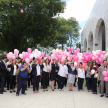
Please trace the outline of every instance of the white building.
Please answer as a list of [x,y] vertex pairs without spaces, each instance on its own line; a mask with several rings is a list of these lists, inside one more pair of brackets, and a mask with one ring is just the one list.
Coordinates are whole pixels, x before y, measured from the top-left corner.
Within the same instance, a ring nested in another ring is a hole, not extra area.
[[94,50],[101,50],[106,51],[108,47],[108,0],[96,0],[96,2],[89,17],[87,22],[81,34],[81,48],[82,52],[87,52],[85,51],[92,52]]

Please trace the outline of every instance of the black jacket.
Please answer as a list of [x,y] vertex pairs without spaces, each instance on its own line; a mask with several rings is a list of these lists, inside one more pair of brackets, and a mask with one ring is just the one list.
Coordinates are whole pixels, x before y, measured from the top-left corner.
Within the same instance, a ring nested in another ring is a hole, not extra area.
[[[14,67],[11,63],[9,66],[8,64],[8,68],[11,68],[10,73],[9,71],[10,75],[13,75],[14,71]],[[19,68],[18,65],[16,65],[17,69]]]
[[4,76],[5,78],[7,71],[8,73],[6,66],[2,60],[0,62],[0,70],[1,76]]
[[67,64],[68,70],[69,75],[70,74],[77,75],[77,70],[76,67],[74,71],[73,71],[70,65]]

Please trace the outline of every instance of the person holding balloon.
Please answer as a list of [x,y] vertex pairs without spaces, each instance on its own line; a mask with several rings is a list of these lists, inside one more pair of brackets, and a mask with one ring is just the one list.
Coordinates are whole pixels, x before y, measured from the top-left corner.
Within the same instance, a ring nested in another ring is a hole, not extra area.
[[97,94],[97,79],[98,71],[98,67],[95,60],[93,60],[92,63],[90,71],[91,72],[92,84],[92,90],[93,94]]
[[70,62],[72,63],[67,64],[68,70],[68,79],[69,87],[69,91],[73,91],[73,85],[75,81],[75,77],[77,77],[77,70],[74,66],[74,62]]
[[83,91],[84,91],[83,87],[83,83],[85,76],[85,72],[83,67],[82,66],[82,62],[79,63],[79,68],[77,69],[78,75],[78,91],[82,90]]
[[26,83],[28,78],[28,74],[30,70],[29,67],[28,62],[27,64],[24,60],[23,62],[19,69],[20,69],[19,76],[18,74],[17,81],[17,89],[16,96],[19,96],[19,93],[21,89],[22,89],[21,93],[25,95],[26,95],[25,91],[26,87]]
[[[32,69],[33,83],[33,92],[36,93],[36,92],[39,93],[39,84],[41,72],[41,67],[38,63],[38,61],[39,60],[35,59],[33,64],[32,65]],[[36,89],[35,90],[35,88],[36,88]]]
[[60,90],[64,91],[63,87],[64,88],[65,81],[65,77],[66,79],[68,74],[68,69],[66,65],[65,64],[65,58],[63,58],[61,59],[61,63],[62,64],[58,63],[59,67],[59,73],[58,71],[59,79],[59,91],[62,91]]
[[19,67],[16,63],[16,59],[14,59],[13,61],[12,59],[12,64],[10,64],[7,66],[11,68],[11,69],[9,73],[10,77],[10,93],[12,93],[12,89],[14,93],[15,92],[15,88],[16,80],[16,72]]
[[104,83],[105,85],[106,94],[105,94],[108,99],[108,68],[107,61],[105,59],[104,62],[102,66],[100,66],[98,73],[98,80],[100,80],[100,82],[101,90],[100,88],[101,93],[100,97],[103,97],[104,95]]
[[87,89],[89,93],[91,89],[91,77],[90,70],[91,64],[89,60],[86,64],[85,71],[86,69],[86,77],[87,81],[86,79]]
[[43,66],[43,90],[45,93],[45,90],[48,91],[47,87],[48,87],[49,73],[51,70],[50,62],[48,58],[45,58],[45,63],[44,61],[42,68]]

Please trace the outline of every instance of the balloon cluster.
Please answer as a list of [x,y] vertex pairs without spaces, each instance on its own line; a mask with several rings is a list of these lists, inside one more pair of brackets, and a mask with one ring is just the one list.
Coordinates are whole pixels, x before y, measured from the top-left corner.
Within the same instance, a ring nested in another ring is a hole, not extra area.
[[83,53],[80,53],[80,49],[79,48],[75,49],[72,47],[70,48],[69,46],[66,52],[66,50],[53,49],[52,52],[52,54],[50,55],[45,55],[45,53],[43,52],[38,51],[38,49],[36,49],[32,51],[32,49],[30,48],[27,49],[27,52],[24,52],[23,50],[23,52],[19,54],[19,51],[16,49],[14,49],[14,53],[10,52],[7,54],[7,58],[10,59],[8,58],[12,58],[14,59],[20,57],[22,59],[24,59],[28,64],[32,59],[34,57],[37,59],[41,60],[43,56],[44,57],[46,58],[44,59],[48,58],[50,60],[56,59],[57,60],[63,61],[67,59],[69,60],[73,59],[74,61],[78,63],[79,62],[83,62],[84,67],[85,67],[85,63],[88,61],[94,60],[99,64],[103,62],[103,60],[104,60],[108,57],[108,53],[105,53],[105,51],[98,50],[94,51],[92,51],[92,53],[87,52]]
[[107,71],[103,71],[103,73],[102,73],[104,77],[104,81],[108,82],[108,69]]

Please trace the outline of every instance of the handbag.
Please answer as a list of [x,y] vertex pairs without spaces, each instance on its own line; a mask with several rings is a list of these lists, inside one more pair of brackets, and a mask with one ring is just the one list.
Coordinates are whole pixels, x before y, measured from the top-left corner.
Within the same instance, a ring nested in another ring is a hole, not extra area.
[[95,73],[94,78],[98,78],[98,74],[96,74]]
[[20,71],[19,67],[16,71],[15,75],[18,76],[20,72]]

